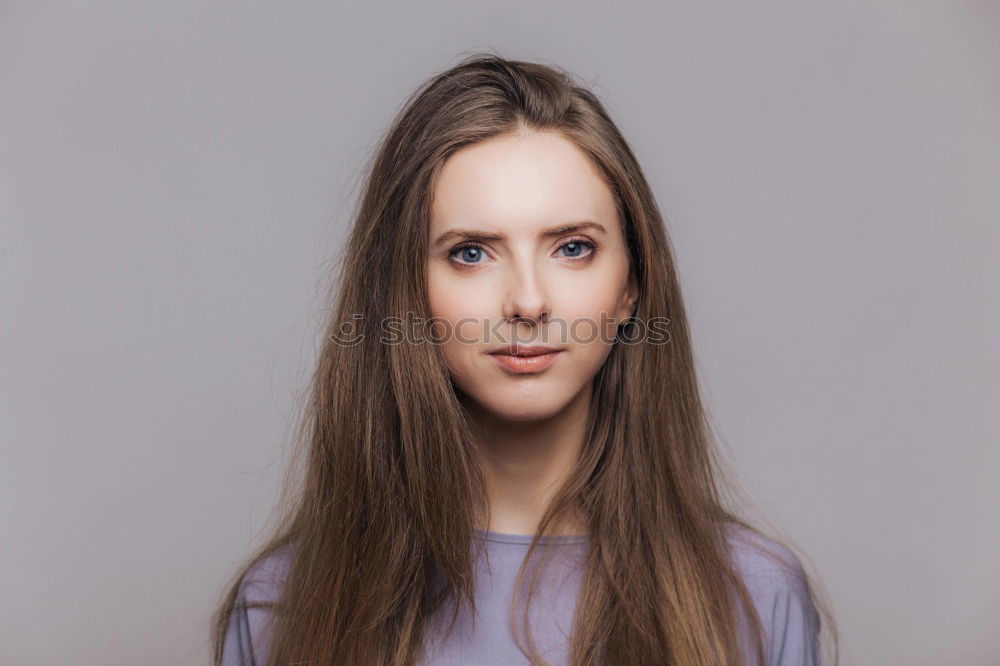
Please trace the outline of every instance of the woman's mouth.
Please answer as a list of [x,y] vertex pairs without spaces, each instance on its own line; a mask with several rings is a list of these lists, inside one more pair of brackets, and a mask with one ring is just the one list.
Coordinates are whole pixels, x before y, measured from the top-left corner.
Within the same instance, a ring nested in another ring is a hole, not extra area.
[[503,369],[516,374],[528,374],[541,372],[550,366],[564,350],[554,348],[548,349],[540,349],[520,348],[515,356],[510,349],[501,350],[490,354]]

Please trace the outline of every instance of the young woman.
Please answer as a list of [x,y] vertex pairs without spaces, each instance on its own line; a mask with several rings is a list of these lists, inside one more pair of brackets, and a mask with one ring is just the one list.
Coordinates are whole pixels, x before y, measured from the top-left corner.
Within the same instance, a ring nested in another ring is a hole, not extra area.
[[276,532],[235,576],[213,622],[216,665],[600,664],[627,665],[818,664],[821,621],[812,586],[797,556],[726,506],[722,473],[699,394],[688,327],[670,244],[653,195],[629,146],[595,96],[556,68],[478,53],[423,85],[404,106],[375,153],[355,217],[299,436],[306,458],[289,479]]

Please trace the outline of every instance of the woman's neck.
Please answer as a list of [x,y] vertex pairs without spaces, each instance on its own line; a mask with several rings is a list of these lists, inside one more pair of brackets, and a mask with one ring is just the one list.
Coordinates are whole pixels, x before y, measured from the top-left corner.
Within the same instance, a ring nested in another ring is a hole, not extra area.
[[[521,534],[535,533],[546,508],[562,482],[568,477],[578,460],[586,434],[590,396],[590,385],[559,412],[544,420],[528,422],[509,422],[479,410],[470,412],[484,453],[486,486],[490,504],[489,526],[483,528],[495,532]],[[560,519],[555,526],[556,534],[586,534],[588,528],[580,515]]]

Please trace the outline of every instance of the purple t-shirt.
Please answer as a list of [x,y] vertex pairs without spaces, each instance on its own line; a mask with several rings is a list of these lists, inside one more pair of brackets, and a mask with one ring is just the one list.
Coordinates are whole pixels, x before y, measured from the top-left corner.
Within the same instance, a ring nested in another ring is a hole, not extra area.
[[[428,666],[506,666],[530,663],[516,645],[508,617],[514,581],[532,538],[528,535],[495,533],[476,529],[477,538],[484,540],[485,556],[476,562],[476,606],[478,613],[474,626],[466,608],[462,610],[448,639],[441,644],[445,622],[451,619],[450,606],[431,617],[424,663]],[[736,564],[748,588],[765,629],[765,648],[769,666],[818,666],[819,614],[809,598],[801,563],[786,547],[737,526],[731,530],[730,542]],[[556,545],[530,604],[531,633],[543,657],[551,664],[568,664],[567,642],[586,555],[588,536],[556,536],[541,540]],[[264,666],[269,640],[264,631],[269,610],[243,607],[247,601],[276,601],[288,563],[287,548],[255,564],[241,582],[236,608],[229,621],[222,659],[223,666]],[[749,655],[748,620],[741,615],[741,639]],[[762,546],[773,553],[785,566],[749,546],[748,541]],[[517,608],[520,619],[523,606]]]

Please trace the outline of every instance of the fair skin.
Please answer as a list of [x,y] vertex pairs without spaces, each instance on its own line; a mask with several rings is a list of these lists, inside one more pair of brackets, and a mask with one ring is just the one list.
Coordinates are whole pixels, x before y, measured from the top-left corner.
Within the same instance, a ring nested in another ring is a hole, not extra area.
[[[593,378],[612,348],[615,325],[632,314],[637,296],[613,196],[594,163],[568,139],[556,132],[529,131],[521,135],[507,135],[464,147],[446,161],[434,188],[429,236],[427,291],[432,315],[448,322],[452,333],[441,345],[453,381],[468,410],[485,455],[490,514],[488,529],[502,533],[533,534],[548,503],[577,460],[583,444]],[[490,352],[515,341],[519,344],[543,343],[560,349],[546,369],[524,374],[510,372]],[[556,533],[582,534],[588,531],[580,516],[561,517]],[[552,234],[551,229],[580,222],[584,226]]]

